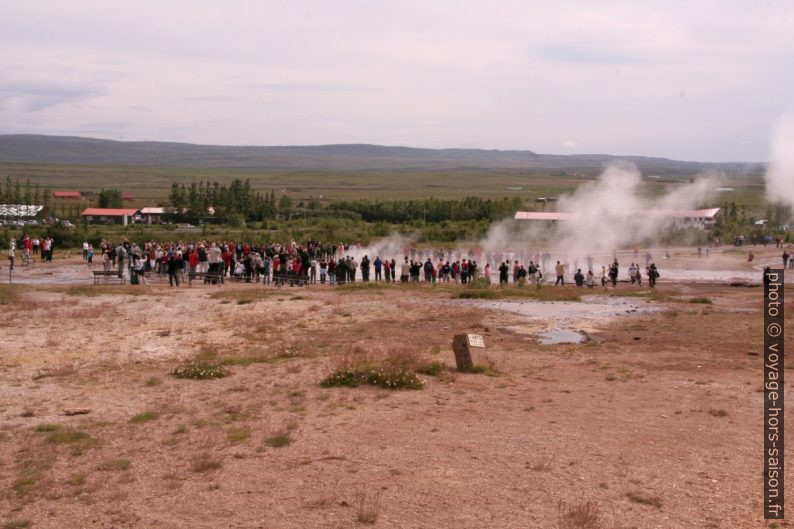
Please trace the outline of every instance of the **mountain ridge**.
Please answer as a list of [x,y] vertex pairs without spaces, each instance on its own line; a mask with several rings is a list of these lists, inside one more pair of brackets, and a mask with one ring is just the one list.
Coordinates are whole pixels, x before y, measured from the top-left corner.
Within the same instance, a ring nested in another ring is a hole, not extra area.
[[27,134],[0,134],[0,163],[40,163],[94,165],[127,165],[161,167],[192,167],[281,170],[371,171],[432,170],[480,170],[487,169],[535,171],[598,170],[610,161],[625,160],[635,163],[643,172],[654,171],[663,174],[689,174],[712,170],[744,175],[764,170],[763,163],[682,161],[660,157],[638,156],[619,156],[607,154],[542,154],[529,150],[474,149],[458,148],[433,149],[403,146],[388,146],[365,143],[286,146],[232,146],[153,141],[122,141],[73,136],[58,136]]

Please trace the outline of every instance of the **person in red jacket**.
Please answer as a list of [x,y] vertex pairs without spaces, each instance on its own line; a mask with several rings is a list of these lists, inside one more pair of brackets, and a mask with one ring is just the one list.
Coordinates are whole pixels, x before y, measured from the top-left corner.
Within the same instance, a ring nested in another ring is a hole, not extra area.
[[197,268],[199,261],[198,255],[194,247],[190,251],[188,255],[189,271],[189,276],[191,280],[195,278]]

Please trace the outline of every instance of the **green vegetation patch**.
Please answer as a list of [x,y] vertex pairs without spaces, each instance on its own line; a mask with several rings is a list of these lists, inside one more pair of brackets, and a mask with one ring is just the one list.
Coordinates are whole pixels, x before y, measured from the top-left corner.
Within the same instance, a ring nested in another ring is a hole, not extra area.
[[177,367],[171,371],[172,376],[183,379],[202,380],[222,378],[229,376],[230,372],[222,366],[217,364],[201,362],[189,362]]

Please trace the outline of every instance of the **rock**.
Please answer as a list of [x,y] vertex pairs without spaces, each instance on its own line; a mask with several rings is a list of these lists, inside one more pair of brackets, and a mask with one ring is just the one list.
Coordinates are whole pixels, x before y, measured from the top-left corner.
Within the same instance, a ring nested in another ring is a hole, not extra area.
[[74,408],[72,409],[65,409],[63,413],[67,416],[81,415],[86,414],[90,414],[91,410],[87,408]]

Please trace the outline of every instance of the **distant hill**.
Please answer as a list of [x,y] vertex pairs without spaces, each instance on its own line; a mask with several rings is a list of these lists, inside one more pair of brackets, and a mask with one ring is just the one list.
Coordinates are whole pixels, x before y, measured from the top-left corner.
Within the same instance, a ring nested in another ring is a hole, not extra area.
[[308,146],[224,146],[161,142],[126,142],[88,138],[21,134],[17,135],[0,135],[0,163],[18,163],[151,166],[156,167],[191,167],[287,170],[340,171],[408,171],[453,170],[570,171],[597,171],[607,162],[618,159],[633,161],[645,174],[672,175],[689,175],[706,170],[721,170],[729,174],[748,176],[762,173],[762,164],[732,163],[705,163],[636,156],[617,156],[601,154],[559,155],[539,154],[528,150],[432,149],[355,144]]

